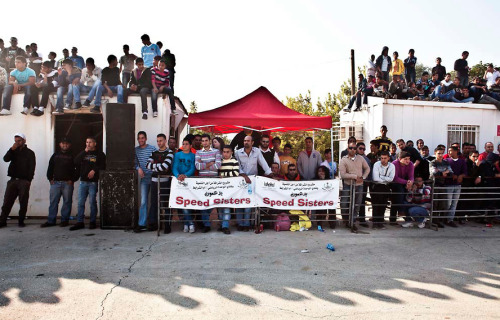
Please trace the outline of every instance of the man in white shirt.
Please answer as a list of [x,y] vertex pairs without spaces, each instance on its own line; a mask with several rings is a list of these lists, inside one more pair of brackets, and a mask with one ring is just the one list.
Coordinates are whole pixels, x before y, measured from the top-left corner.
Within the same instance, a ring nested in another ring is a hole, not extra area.
[[89,93],[87,98],[84,102],[82,106],[89,107],[95,95],[95,100],[96,105],[101,105],[101,98],[102,94],[101,90],[97,90],[101,84],[102,69],[95,66],[94,59],[92,58],[86,58],[86,67],[82,71],[81,77],[76,85],[71,85],[69,90],[73,90],[73,92],[75,103],[75,110],[82,107],[80,95]]
[[393,181],[395,174],[395,166],[390,162],[390,155],[388,151],[380,151],[380,161],[378,161],[373,165],[372,178],[374,182],[371,188],[371,196],[373,208],[373,229],[385,229],[384,224],[384,217],[390,193],[389,183]]
[[487,86],[488,88],[495,84],[495,81],[497,77],[500,77],[500,72],[494,69],[493,64],[488,64],[488,65],[483,78],[487,80]]
[[372,54],[369,61],[368,60],[367,77],[371,75],[371,76],[375,77],[376,73],[377,67],[375,63],[375,56],[376,55]]
[[[248,176],[251,175],[256,175],[258,172],[258,165],[263,169],[265,175],[271,175],[272,172],[265,159],[261,151],[257,148],[252,146],[254,143],[252,135],[249,135],[244,137],[244,147],[236,150],[235,152],[235,156],[239,163],[240,176],[244,178],[247,184],[251,184],[251,181]],[[238,231],[249,231],[250,227],[250,219],[252,208],[237,209]]]

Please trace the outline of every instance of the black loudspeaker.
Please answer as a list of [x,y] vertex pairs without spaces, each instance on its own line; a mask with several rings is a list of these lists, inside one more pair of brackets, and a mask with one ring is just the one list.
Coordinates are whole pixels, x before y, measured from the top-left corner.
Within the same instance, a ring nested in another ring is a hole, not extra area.
[[134,169],[135,149],[135,104],[130,104],[108,103],[106,106],[106,115],[105,119],[106,133],[106,168],[109,170],[130,170]]
[[137,174],[136,170],[124,170],[116,171],[110,170],[100,171],[100,215],[101,227],[104,229],[125,229],[134,227],[138,216],[138,193]]

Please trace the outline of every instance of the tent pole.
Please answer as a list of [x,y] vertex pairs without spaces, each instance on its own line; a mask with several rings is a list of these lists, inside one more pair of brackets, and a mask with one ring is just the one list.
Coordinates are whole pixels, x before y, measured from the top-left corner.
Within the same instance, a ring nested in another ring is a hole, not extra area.
[[[333,128],[331,128],[330,131],[331,148],[331,150],[332,164],[334,161],[334,153],[333,144],[334,146],[333,141]],[[340,164],[340,159],[339,162]],[[332,166],[333,168],[333,163]]]
[[313,143],[313,151],[315,148],[315,131],[314,129],[312,133]]

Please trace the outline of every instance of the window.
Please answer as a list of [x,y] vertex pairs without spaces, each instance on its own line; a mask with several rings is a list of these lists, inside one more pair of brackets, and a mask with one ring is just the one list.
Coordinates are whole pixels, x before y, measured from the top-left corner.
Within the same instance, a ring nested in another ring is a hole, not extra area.
[[479,132],[479,126],[471,125],[448,125],[447,144],[448,147],[455,142],[459,142],[461,147],[464,142],[478,144]]

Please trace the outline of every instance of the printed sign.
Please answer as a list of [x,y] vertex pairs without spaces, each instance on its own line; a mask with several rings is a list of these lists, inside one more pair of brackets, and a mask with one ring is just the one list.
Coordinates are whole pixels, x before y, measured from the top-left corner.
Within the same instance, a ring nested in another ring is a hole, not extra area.
[[267,207],[275,209],[297,210],[306,209],[332,209],[336,208],[339,197],[339,180],[325,180],[303,181],[279,181],[272,179],[258,176],[256,179],[256,190],[255,194],[258,207]]
[[256,206],[254,189],[255,185],[255,176],[249,176],[253,184],[248,185],[243,177],[221,178],[202,178],[198,177],[194,178],[185,178],[182,182],[173,176],[172,181],[169,205],[171,208],[186,209],[195,209],[199,210],[222,207],[237,208],[247,208]]

